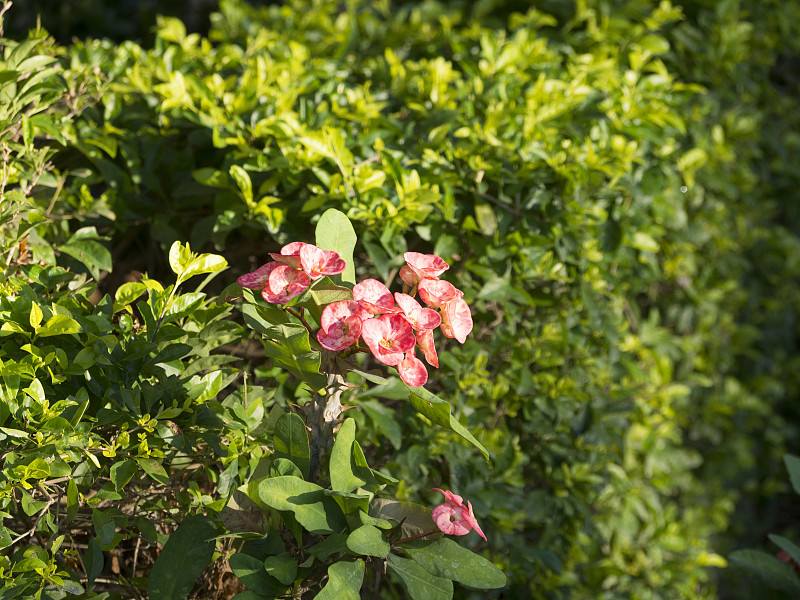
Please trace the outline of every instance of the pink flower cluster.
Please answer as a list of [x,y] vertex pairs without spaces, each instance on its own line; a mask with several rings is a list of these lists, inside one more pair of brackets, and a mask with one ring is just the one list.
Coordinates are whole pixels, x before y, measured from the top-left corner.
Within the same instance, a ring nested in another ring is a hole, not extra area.
[[342,273],[347,265],[337,252],[323,250],[314,245],[301,242],[292,242],[281,249],[280,254],[269,253],[274,261],[264,265],[255,271],[241,276],[236,282],[243,287],[262,290],[262,297],[268,302],[276,304],[285,304],[301,294],[310,286],[311,282],[324,276]]
[[474,529],[485,541],[487,538],[480,528],[474,515],[471,503],[468,500],[466,507],[463,503],[463,498],[447,490],[442,490],[434,487],[433,491],[440,491],[445,497],[445,502],[432,510],[432,518],[437,526],[443,533],[453,535],[465,535]]
[[[438,368],[438,357],[434,344],[433,331],[440,326],[444,335],[463,343],[473,326],[470,310],[461,291],[438,277],[450,267],[441,257],[406,251],[404,255],[407,264],[400,271],[400,277],[407,284],[409,293],[393,293],[377,279],[365,279],[353,287],[353,300],[343,300],[329,304],[323,310],[317,340],[325,348],[332,351],[341,351],[363,339],[375,359],[387,365],[397,367],[401,378],[410,387],[424,386],[428,375],[424,363],[416,357],[415,348],[419,348],[429,365]],[[256,289],[261,288],[264,299],[270,303],[285,304],[307,289],[312,279],[343,272],[345,264],[338,254],[296,241],[284,247],[279,255],[271,254],[275,261],[239,278],[239,285]],[[414,297],[417,291],[427,307],[423,307]]]

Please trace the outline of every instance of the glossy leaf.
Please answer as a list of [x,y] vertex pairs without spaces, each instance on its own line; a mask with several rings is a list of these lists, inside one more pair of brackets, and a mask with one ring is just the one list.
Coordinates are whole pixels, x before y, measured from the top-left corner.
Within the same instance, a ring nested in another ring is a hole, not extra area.
[[358,558],[355,562],[340,561],[331,565],[328,569],[328,581],[320,592],[315,596],[316,600],[360,600],[361,596],[360,591],[363,582],[365,570],[365,562]]
[[205,516],[193,515],[184,519],[161,550],[150,573],[148,581],[148,592],[150,600],[173,600],[186,597],[191,591],[197,578],[211,562],[215,546],[216,528],[211,520]]
[[455,581],[476,589],[495,589],[503,587],[507,581],[505,574],[492,563],[483,557],[461,546],[450,538],[443,537],[437,540],[421,542],[411,542],[403,546],[403,550],[417,563],[430,573],[436,576]]

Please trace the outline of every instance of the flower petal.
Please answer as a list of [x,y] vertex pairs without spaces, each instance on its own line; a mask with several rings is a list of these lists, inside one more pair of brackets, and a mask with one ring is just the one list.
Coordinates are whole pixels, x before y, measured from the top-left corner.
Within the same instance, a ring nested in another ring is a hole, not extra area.
[[242,275],[237,279],[237,283],[241,286],[251,289],[262,289],[268,285],[270,273],[280,264],[276,262],[271,262],[263,265],[253,272]]
[[330,325],[327,331],[320,330],[317,334],[317,339],[324,348],[334,351],[339,351],[352,345],[358,340],[362,330],[362,320],[357,316],[348,316]]
[[398,366],[398,371],[403,382],[412,387],[418,387],[422,386],[426,383],[428,376],[427,371],[423,363],[415,357],[413,351],[405,354],[405,358]]
[[444,280],[424,279],[419,282],[418,289],[420,296],[424,302],[433,308],[440,308],[446,303],[458,297],[463,296],[463,293],[450,283]]
[[355,300],[367,303],[364,307],[371,311],[376,310],[380,310],[380,312],[373,312],[373,314],[382,314],[390,310],[395,308],[395,302],[389,289],[381,282],[375,279],[366,279],[353,286],[353,296]]
[[436,368],[439,368],[438,356],[435,348],[433,334],[433,330],[421,330],[416,335],[416,339],[417,345],[422,352],[428,364]]
[[405,252],[404,257],[409,266],[428,277],[436,278],[449,268],[449,264],[440,257],[436,255],[423,254],[415,252]]
[[323,310],[320,321],[320,325],[323,331],[327,333],[330,327],[334,324],[349,317],[360,315],[360,308],[357,302],[350,300],[344,300],[328,304]]
[[473,323],[470,310],[468,304],[461,298],[459,297],[446,303],[442,312],[442,330],[445,336],[457,339],[462,345],[465,341],[467,336],[473,329]]

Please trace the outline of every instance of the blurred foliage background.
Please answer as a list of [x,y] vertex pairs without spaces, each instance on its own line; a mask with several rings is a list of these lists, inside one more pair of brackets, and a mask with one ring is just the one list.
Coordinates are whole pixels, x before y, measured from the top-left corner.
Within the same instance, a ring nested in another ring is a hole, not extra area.
[[[774,555],[767,533],[797,534],[800,515],[783,467],[782,454],[800,451],[800,322],[800,173],[796,158],[800,149],[800,6],[785,1],[713,1],[577,0],[438,2],[290,0],[282,4],[202,0],[179,2],[95,0],[66,3],[35,0],[16,4],[7,17],[6,36],[23,39],[39,13],[69,82],[85,77],[91,93],[53,156],[53,167],[65,177],[57,220],[31,237],[36,259],[55,259],[55,248],[81,227],[95,227],[115,260],[100,289],[111,292],[135,273],[165,274],[164,250],[177,238],[226,256],[236,276],[264,262],[265,253],[292,239],[307,239],[317,217],[329,206],[345,211],[358,228],[362,257],[388,278],[404,249],[438,253],[452,264],[477,320],[474,340],[443,353],[441,371],[432,383],[492,454],[491,466],[443,433],[409,426],[413,418],[368,397],[357,398],[359,429],[378,463],[406,483],[397,495],[419,499],[436,483],[470,497],[490,539],[483,551],[512,577],[504,598],[766,598],[771,591],[725,560],[737,548],[760,547]],[[236,164],[250,174],[250,189],[229,175]]]

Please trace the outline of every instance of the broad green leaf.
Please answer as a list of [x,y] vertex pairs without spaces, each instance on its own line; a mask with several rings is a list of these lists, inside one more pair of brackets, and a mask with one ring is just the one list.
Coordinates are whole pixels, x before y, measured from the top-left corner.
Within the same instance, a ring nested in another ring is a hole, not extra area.
[[175,241],[170,248],[168,256],[170,266],[174,273],[180,277],[182,276],[192,258],[192,254],[188,244],[184,246],[180,241]]
[[124,487],[136,473],[138,469],[137,462],[131,459],[127,459],[116,463],[110,468],[110,476],[116,490],[120,492]]
[[84,559],[88,582],[91,585],[94,581],[102,572],[104,565],[104,556],[100,545],[97,539],[93,538],[89,542],[87,550]]
[[311,349],[308,332],[302,325],[294,324],[281,324],[276,327],[274,339],[266,340],[265,347],[265,355],[280,365],[286,368],[294,375],[315,389],[320,389],[326,385],[327,379],[324,375],[320,374],[321,354]]
[[293,462],[301,471],[304,477],[308,478],[310,467],[310,452],[308,436],[305,425],[301,417],[293,413],[285,413],[277,421],[274,432],[274,452],[276,458],[285,458]]
[[71,522],[77,514],[79,506],[78,500],[79,498],[77,486],[74,477],[70,477],[67,488],[67,523]]
[[485,448],[464,426],[460,424],[456,418],[451,415],[451,409],[450,404],[422,387],[408,387],[411,392],[410,399],[412,406],[421,414],[425,416],[435,423],[447,428],[456,433],[476,447],[484,456],[488,461],[489,457],[488,451]]
[[43,314],[41,308],[34,301],[31,305],[31,310],[29,319],[31,327],[35,329],[38,328],[41,323],[43,318]]
[[355,419],[347,418],[339,429],[332,449],[329,463],[331,486],[333,490],[349,492],[367,484],[367,481],[356,475],[353,454],[353,443],[355,439]]
[[309,548],[308,552],[322,561],[326,561],[329,556],[347,551],[346,540],[348,536],[345,534],[333,534],[326,537],[324,540]]
[[186,517],[164,545],[151,570],[148,581],[148,592],[150,600],[174,600],[186,597],[191,591],[197,578],[211,562],[216,544],[215,537],[217,532],[213,522],[209,518],[199,515],[191,515]]
[[362,525],[350,534],[347,539],[347,548],[356,554],[375,557],[384,558],[388,555],[391,550],[390,544],[384,540],[381,530],[371,525]]
[[276,556],[270,556],[265,559],[264,564],[266,572],[271,576],[275,578],[283,584],[288,585],[295,581],[297,573],[298,563],[296,559],[292,558],[288,553],[284,552]]
[[299,523],[309,532],[317,534],[327,534],[340,532],[345,529],[346,523],[343,513],[335,501],[324,494],[323,489],[317,485],[292,476],[282,476],[263,480],[258,485],[258,495],[262,502],[278,511],[291,511]]
[[271,337],[280,335],[281,331],[275,327],[279,324],[284,324],[289,322],[284,311],[277,309],[269,309],[253,304],[246,303],[242,305],[241,310],[245,323],[252,329]]
[[227,268],[227,260],[220,256],[213,254],[201,254],[190,261],[182,275],[183,279],[185,280],[196,275],[219,272]]
[[392,520],[402,524],[401,534],[403,538],[413,537],[424,533],[433,531],[432,536],[440,536],[431,515],[432,511],[426,507],[415,503],[399,501],[385,498],[375,498],[370,505],[369,515],[376,518]]
[[251,179],[249,175],[245,170],[245,169],[238,165],[232,165],[230,168],[229,173],[234,180],[241,191],[247,205],[252,207],[253,203],[253,189]]
[[357,239],[353,226],[345,214],[335,209],[328,209],[320,218],[316,226],[316,245],[325,250],[331,250],[337,252],[346,263],[346,269],[342,274],[333,277],[334,283],[337,279],[355,285],[355,273],[353,253]]
[[247,587],[270,596],[285,594],[286,590],[286,585],[282,584],[267,573],[264,562],[246,553],[238,552],[229,557],[229,563],[232,571]]
[[784,462],[789,473],[792,486],[796,493],[800,494],[800,458],[790,454],[783,454]]
[[495,589],[503,587],[507,580],[505,574],[492,563],[483,557],[461,546],[451,539],[443,537],[437,540],[421,542],[411,542],[401,548],[417,563],[427,571],[435,576],[453,580],[473,588],[482,589]]
[[793,560],[800,563],[800,548],[793,542],[784,537],[778,535],[770,534],[769,539],[792,557]]
[[153,479],[159,483],[166,484],[170,481],[167,473],[161,463],[154,459],[146,458],[137,458],[136,460],[145,472]]
[[112,257],[110,252],[100,241],[93,239],[76,239],[74,237],[66,244],[59,247],[58,250],[71,256],[86,266],[89,271],[96,280],[99,279],[100,270],[112,271]]
[[790,594],[792,598],[800,597],[800,581],[792,566],[783,563],[773,556],[764,552],[756,550],[737,550],[730,555],[730,563],[748,571],[758,577],[764,585],[772,589],[779,589]]
[[316,600],[360,600],[361,596],[360,592],[364,577],[365,571],[365,562],[358,558],[355,562],[340,561],[331,565],[328,569],[328,581],[325,586],[316,596]]
[[453,585],[451,580],[437,577],[429,573],[414,561],[389,554],[388,561],[388,568],[399,577],[411,600],[449,600],[453,598]]
[[37,329],[36,334],[39,338],[52,336],[78,333],[81,331],[81,327],[75,319],[69,316],[60,314],[56,314],[51,317],[41,328]]
[[227,503],[220,513],[220,518],[228,530],[232,532],[248,531],[253,532],[266,533],[269,527],[268,514],[240,489],[235,489]]

